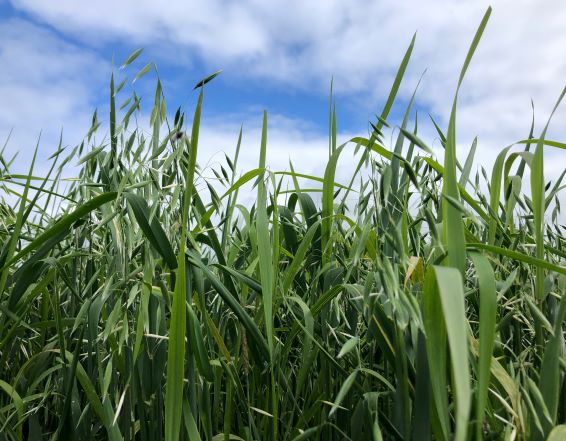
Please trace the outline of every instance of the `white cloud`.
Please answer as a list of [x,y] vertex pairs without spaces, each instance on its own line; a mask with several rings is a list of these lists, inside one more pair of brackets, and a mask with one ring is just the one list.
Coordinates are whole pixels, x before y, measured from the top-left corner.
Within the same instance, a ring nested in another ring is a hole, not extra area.
[[65,41],[50,31],[20,19],[0,22],[0,66],[0,93],[3,103],[0,109],[0,138],[4,141],[12,130],[12,135],[7,146],[7,156],[20,151],[15,167],[20,171],[28,167],[34,149],[41,132],[40,152],[37,166],[43,170],[47,164],[42,162],[46,156],[56,150],[61,128],[64,135],[64,145],[73,145],[79,142],[89,126],[91,113],[94,109],[98,96],[96,95],[102,80],[107,81],[105,69],[108,65],[99,59],[92,51],[85,51],[76,45]]
[[[287,118],[280,115],[269,115],[268,120],[267,145],[267,156],[266,161],[271,171],[290,171],[289,161],[291,161],[296,172],[320,177],[324,175],[328,154],[328,138],[313,131],[305,129],[306,124],[302,121]],[[200,155],[200,161],[201,165],[215,157],[218,152],[225,151],[230,157],[235,150],[239,126],[228,124],[218,124],[214,121],[203,121],[203,126],[200,137],[200,144],[202,148]],[[249,115],[244,118],[242,143],[240,153],[239,166],[240,170],[249,170],[258,167],[261,138],[261,131],[262,115],[258,114],[253,116]],[[338,172],[345,179],[351,172],[353,162],[352,158],[353,144],[350,152],[345,151],[339,163]],[[344,142],[356,135],[354,133],[341,132],[338,142]],[[318,187],[312,183],[312,187]]]
[[[422,71],[428,68],[417,98],[419,105],[434,115],[442,126],[446,126],[459,71],[472,38],[488,3],[483,0],[450,1],[440,0],[424,3],[417,1],[353,1],[323,0],[308,2],[297,0],[265,2],[260,0],[233,2],[220,0],[198,1],[169,1],[165,6],[149,0],[100,1],[87,3],[68,0],[49,2],[38,0],[11,0],[12,5],[91,47],[121,39],[131,44],[158,48],[160,53],[181,54],[181,62],[196,58],[213,68],[222,67],[244,78],[267,80],[283,86],[326,93],[330,76],[334,74],[336,91],[358,106],[369,118],[379,110],[403,54],[414,31],[418,31],[416,45],[401,96],[407,99]],[[458,154],[463,161],[474,136],[479,138],[477,161],[489,169],[495,157],[503,147],[527,135],[531,118],[530,99],[534,99],[537,121],[535,134],[539,134],[561,89],[566,83],[566,35],[562,30],[566,19],[566,6],[562,0],[535,2],[528,0],[502,0],[494,2],[492,16],[465,79],[458,106]],[[89,88],[69,74],[64,93],[54,85],[42,101],[60,109],[51,111],[50,119],[32,114],[33,104],[29,106],[29,119],[39,122],[65,121],[78,97],[88,95]],[[273,155],[296,155],[307,168],[319,170],[326,156],[289,151],[287,141],[277,145],[278,134],[275,127],[270,148]],[[554,179],[564,168],[566,152],[547,148],[547,172]],[[550,137],[564,141],[566,110],[564,106],[557,114],[549,132]],[[296,142],[316,152],[313,140],[307,137]],[[210,129],[212,143],[219,143],[222,130]],[[292,130],[280,130],[281,138],[295,142]],[[432,132],[421,116],[421,126],[432,144]],[[92,57],[87,50],[77,52],[77,59]],[[14,115],[12,124],[18,126],[27,119]],[[322,147],[327,141],[320,139],[315,142]],[[15,96],[18,88],[14,86],[10,89]],[[83,106],[84,115],[92,109]],[[40,93],[40,85],[32,91]]]
[[[334,74],[336,91],[356,95],[361,107],[372,112],[387,93],[393,76],[413,32],[418,30],[418,37],[403,94],[407,98],[422,71],[429,68],[418,97],[419,102],[445,121],[448,116],[459,70],[470,42],[489,2],[472,0],[456,2],[441,0],[427,2],[425,6],[419,1],[353,1],[323,0],[308,2],[296,0],[266,2],[258,0],[231,2],[220,0],[167,1],[166,6],[149,0],[102,1],[86,3],[64,0],[49,2],[38,0],[12,0],[12,4],[57,28],[90,43],[121,38],[136,44],[175,48],[182,54],[191,53],[213,67],[224,67],[244,77],[264,78],[294,87],[314,89],[326,94],[329,79]],[[534,99],[543,116],[566,81],[566,58],[558,56],[566,49],[566,34],[562,31],[566,18],[566,7],[562,0],[535,2],[528,0],[502,0],[496,2],[491,19],[468,74],[461,96],[461,120],[464,133],[484,135],[493,141],[498,134],[509,143],[530,120],[530,98]]]
[[[244,113],[232,114],[228,116],[205,118],[201,121],[198,150],[198,163],[201,169],[201,175],[222,195],[227,189],[217,184],[211,168],[219,171],[218,165],[222,164],[226,170],[225,153],[233,161],[240,129],[242,127],[242,139],[237,167],[238,175],[250,170],[258,168],[260,151],[263,115],[261,111],[252,111]],[[290,172],[289,160],[292,162],[295,172],[316,177],[323,177],[328,157],[328,140],[326,136],[318,134],[311,124],[305,121],[276,114],[268,114],[268,121],[266,163],[271,172]],[[347,184],[356,165],[358,156],[354,157],[353,152],[355,146],[351,144],[344,152],[339,160],[336,172],[336,182]],[[255,202],[255,192],[249,191],[251,183],[240,192],[239,202],[249,206]],[[313,180],[298,178],[302,188],[321,188],[321,184]],[[341,132],[338,136],[338,144],[343,143],[360,134]],[[148,120],[144,117],[139,120],[139,128],[148,127]],[[199,180],[196,185],[207,192],[204,182]],[[292,182],[289,178],[284,181],[289,184],[288,188],[292,190]],[[150,131],[146,129],[145,132],[149,137]],[[318,196],[314,194],[315,201]]]

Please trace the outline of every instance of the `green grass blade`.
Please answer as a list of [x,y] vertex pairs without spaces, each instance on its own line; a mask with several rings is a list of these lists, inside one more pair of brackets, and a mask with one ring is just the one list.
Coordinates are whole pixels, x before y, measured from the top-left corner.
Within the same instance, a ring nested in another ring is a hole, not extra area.
[[322,201],[322,210],[321,233],[323,257],[322,260],[323,265],[329,262],[332,251],[332,245],[331,240],[334,209],[334,181],[336,170],[337,162],[344,147],[343,145],[334,151],[329,160],[325,170],[324,179]]
[[13,230],[6,247],[0,255],[0,264],[5,261],[0,270],[0,293],[4,292],[4,289],[8,275],[8,268],[11,263],[18,260],[23,251],[12,257],[15,251],[19,240],[20,240],[20,233],[23,225],[25,213],[25,206],[32,176],[38,149],[38,146],[36,146],[30,167],[30,169],[26,179],[26,183],[23,192]]
[[267,342],[261,333],[254,321],[235,298],[222,283],[216,275],[204,264],[200,258],[193,253],[189,253],[189,261],[202,270],[205,277],[210,281],[212,285],[221,297],[228,305],[251,336],[253,343],[256,344],[260,354],[264,359],[259,361],[265,361],[269,360],[269,348]]
[[565,439],[566,439],[566,425],[559,425],[555,427],[554,427],[552,431],[550,433],[547,439],[547,441],[561,441]]
[[536,266],[538,268],[556,272],[556,273],[566,275],[566,267],[557,265],[547,261],[523,253],[508,249],[495,246],[491,246],[486,244],[471,242],[467,244],[467,248],[472,250],[477,249],[482,249],[497,254],[525,263]]
[[561,378],[559,361],[564,347],[564,342],[562,325],[566,316],[566,303],[565,296],[563,296],[556,316],[554,327],[554,334],[547,343],[544,353],[540,370],[538,387],[551,419],[549,423],[542,417],[542,413],[539,414],[546,436],[551,429],[556,423],[560,397],[560,378]]
[[136,50],[135,50],[124,62],[120,67],[120,69],[124,69],[125,68],[137,59],[144,49],[145,48],[140,48]]
[[380,129],[383,127],[383,121],[387,120],[392,107],[394,103],[400,86],[404,76],[413,51],[416,38],[416,32],[412,38],[403,58],[396,74],[395,78],[384,107],[377,123],[377,128]]
[[315,234],[318,230],[320,225],[320,221],[318,221],[311,226],[310,226],[307,232],[304,236],[291,263],[283,275],[283,294],[286,295],[290,288],[296,275],[305,261],[305,257],[312,244]]
[[465,188],[469,179],[469,176],[472,168],[475,155],[477,147],[477,136],[473,141],[469,152],[468,153],[465,163],[460,176],[459,185]]
[[222,74],[222,70],[219,70],[209,75],[200,81],[194,86],[193,90],[195,90],[199,88],[200,87],[202,87],[209,82],[219,75],[221,72]]
[[423,309],[423,323],[426,336],[426,346],[430,377],[430,384],[432,395],[433,411],[437,414],[438,426],[432,425],[436,430],[435,436],[441,440],[449,440],[449,423],[450,419],[448,409],[446,368],[447,364],[446,347],[447,342],[446,327],[434,269],[430,268],[427,272],[424,288]]
[[495,241],[499,217],[495,215],[498,213],[500,200],[500,196],[502,184],[502,175],[503,167],[506,155],[510,147],[507,147],[499,153],[493,166],[490,191],[490,207],[492,214],[489,222],[488,239],[488,245],[495,245]]
[[124,196],[128,202],[141,229],[149,241],[171,269],[177,268],[177,259],[173,251],[172,245],[167,237],[163,228],[155,216],[150,219],[150,211],[146,201],[141,197],[133,193],[125,193]]
[[[536,252],[536,257],[542,260],[544,257],[544,229],[545,197],[544,166],[544,158],[543,141],[552,118],[560,103],[566,94],[566,86],[562,91],[540,136],[536,146],[531,166],[531,174],[530,178],[534,221]],[[535,295],[538,300],[542,301],[544,294],[544,270],[540,266],[536,268]]]
[[63,216],[49,228],[35,238],[22,250],[11,258],[7,260],[2,269],[6,268],[26,255],[35,250],[43,244],[53,236],[69,228],[77,221],[96,209],[105,204],[114,200],[117,196],[117,192],[110,192],[101,194],[81,205],[72,212]]
[[183,407],[184,374],[185,370],[185,339],[187,290],[186,281],[186,243],[188,231],[189,213],[194,183],[194,177],[196,166],[201,111],[203,98],[203,89],[201,89],[194,117],[190,142],[186,141],[189,159],[185,173],[185,188],[183,200],[181,233],[178,259],[177,280],[171,313],[171,319],[169,329],[169,338],[167,356],[167,368],[165,406],[165,441],[177,441],[179,436]]
[[[270,356],[273,351],[273,274],[271,246],[271,242],[269,230],[269,221],[267,215],[266,198],[265,175],[262,171],[258,183],[257,212],[257,223],[256,227],[260,274],[261,279],[263,306],[267,340]],[[264,111],[260,153],[259,169],[264,170],[265,168],[267,140],[267,113]]]
[[479,253],[471,252],[470,256],[474,264],[479,283],[480,299],[479,337],[478,376],[478,384],[476,392],[476,439],[482,439],[483,422],[484,418],[490,382],[491,363],[496,331],[497,297],[494,272],[487,258]]
[[[483,33],[491,12],[491,7],[489,7],[486,12],[480,24],[470,47],[460,74],[457,90],[454,99],[448,127],[447,134],[444,163],[444,170],[443,195],[450,197],[459,202],[460,196],[456,174],[457,167],[456,148],[456,110],[458,94],[460,88],[467,69]],[[462,215],[458,209],[451,204],[442,202],[443,228],[443,242],[447,252],[447,264],[458,269],[463,276],[466,260],[464,229]]]
[[195,312],[190,304],[188,304],[187,308],[189,320],[189,329],[191,330],[189,337],[196,361],[199,372],[207,381],[212,382],[214,381],[214,375],[208,357],[208,353],[205,346],[203,335],[201,329],[201,325]]
[[[18,393],[15,388],[5,381],[0,379],[0,389],[3,389],[4,391],[14,403],[17,418],[15,419],[18,421],[22,421],[25,408],[24,402],[21,397]],[[22,429],[20,423],[11,423],[12,427],[15,428],[18,433],[19,439],[22,439]]]
[[359,372],[356,368],[346,379],[345,379],[336,397],[329,413],[329,416],[331,416],[339,409],[340,405],[354,384]]
[[[465,312],[463,287],[460,273],[454,268],[435,266],[428,271],[425,292],[425,303],[429,297],[429,302],[439,302],[442,308],[443,320],[446,326],[446,333],[450,351],[454,393],[456,398],[456,409],[455,416],[456,424],[455,441],[465,441],[467,437],[470,408],[471,392],[467,342],[467,323]],[[443,325],[441,319],[435,323],[429,323],[429,330]],[[439,374],[432,369],[433,363],[431,363],[431,375],[435,376]],[[429,354],[429,360],[435,358],[435,354]],[[446,393],[437,389],[436,394]],[[445,410],[436,408],[438,412],[445,412]],[[440,300],[433,300],[436,296]]]
[[112,71],[110,86],[110,128],[111,150],[111,167],[114,167],[114,161],[117,161],[117,147],[118,139],[116,129],[116,116],[115,97],[114,78],[114,74]]

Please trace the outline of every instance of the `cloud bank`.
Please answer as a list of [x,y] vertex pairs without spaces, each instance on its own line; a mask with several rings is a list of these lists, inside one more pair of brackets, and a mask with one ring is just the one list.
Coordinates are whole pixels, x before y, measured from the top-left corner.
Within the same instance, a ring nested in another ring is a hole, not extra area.
[[[417,41],[401,95],[407,101],[423,70],[427,70],[417,98],[421,110],[434,116],[442,126],[446,126],[458,75],[468,47],[487,5],[486,1],[414,1],[351,1],[317,0],[306,3],[298,0],[265,2],[257,0],[234,2],[215,0],[169,1],[165,6],[149,0],[100,1],[96,2],[11,0],[12,7],[34,18],[36,25],[19,20],[3,23],[0,61],[9,66],[8,73],[1,73],[2,94],[16,104],[13,110],[0,110],[0,128],[25,125],[30,120],[35,127],[81,127],[75,123],[90,114],[92,79],[101,64],[97,49],[117,41],[147,48],[181,64],[197,61],[211,68],[221,66],[237,73],[242,79],[266,81],[276,87],[327,93],[328,80],[333,75],[336,92],[369,118],[380,109],[400,61],[413,33],[417,30]],[[531,99],[535,102],[537,135],[542,128],[557,97],[566,83],[566,57],[560,56],[566,50],[566,5],[560,0],[542,2],[502,0],[495,2],[492,16],[465,80],[458,105],[458,125],[459,155],[463,160],[474,137],[479,139],[477,161],[489,169],[496,155],[503,147],[527,135],[531,119]],[[287,152],[286,145],[302,145],[302,151],[325,145],[324,135],[284,140],[292,131],[274,126],[271,150]],[[546,169],[554,179],[564,168],[564,152],[548,149]],[[566,137],[566,109],[561,109],[556,115],[548,136],[563,141]],[[317,154],[307,155],[300,162],[310,172],[317,170],[324,159]],[[218,135],[229,130],[210,130],[210,146],[235,142],[235,137],[220,142]],[[429,126],[423,133],[433,144],[438,145]],[[42,103],[45,111],[39,112],[36,103]]]

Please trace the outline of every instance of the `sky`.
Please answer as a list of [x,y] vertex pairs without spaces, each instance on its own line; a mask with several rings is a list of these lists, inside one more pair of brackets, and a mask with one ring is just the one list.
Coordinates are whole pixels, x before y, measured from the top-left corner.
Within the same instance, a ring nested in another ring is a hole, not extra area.
[[[416,31],[415,49],[390,119],[394,128],[424,71],[416,100],[421,137],[440,154],[440,144],[428,115],[446,129],[461,65],[488,3],[480,0],[442,1],[382,1],[294,0],[280,1],[170,0],[167,4],[148,0],[99,0],[95,2],[27,0],[0,0],[0,139],[2,144],[11,132],[7,152],[20,152],[15,167],[26,169],[40,133],[40,162],[55,150],[62,129],[64,145],[77,145],[88,129],[94,108],[103,122],[107,121],[110,72],[116,71],[130,53],[143,46],[144,52],[129,68],[130,78],[149,61],[156,62],[170,112],[182,105],[190,116],[197,97],[192,89],[196,81],[220,69],[224,70],[206,89],[199,152],[200,163],[218,160],[220,152],[233,153],[241,124],[244,131],[241,162],[242,170],[257,167],[262,110],[269,112],[268,163],[272,170],[287,170],[289,158],[299,172],[323,175],[327,157],[329,89],[332,78],[336,104],[339,143],[367,132],[368,122],[381,112],[401,59]],[[566,3],[562,0],[494,0],[492,15],[460,91],[457,124],[458,156],[464,160],[474,137],[478,136],[477,165],[490,169],[497,154],[505,147],[527,136],[532,118],[531,100],[535,109],[535,134],[539,134],[566,82]],[[142,111],[150,112],[156,78],[152,72],[133,85],[129,80],[127,90],[142,96]],[[566,168],[566,151],[547,148],[544,173],[553,180]],[[566,143],[566,105],[554,115],[547,137]],[[338,169],[337,178],[349,176],[353,162],[345,156]],[[385,144],[391,147],[395,130]]]

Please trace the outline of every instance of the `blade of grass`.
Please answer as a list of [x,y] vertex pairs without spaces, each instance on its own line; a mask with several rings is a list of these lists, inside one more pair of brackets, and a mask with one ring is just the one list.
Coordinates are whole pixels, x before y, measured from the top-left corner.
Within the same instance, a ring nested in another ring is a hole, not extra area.
[[[456,174],[457,167],[456,148],[456,109],[459,90],[462,84],[465,74],[480,40],[488,20],[491,13],[491,7],[489,7],[486,12],[477,30],[464,62],[459,78],[457,88],[453,102],[451,114],[449,120],[444,160],[444,178],[442,190],[443,195],[449,196],[459,202],[460,196]],[[451,204],[443,202],[442,207],[443,229],[443,243],[447,253],[447,265],[457,268],[463,276],[466,262],[466,256],[464,230],[464,226],[462,216],[458,209]]]
[[487,401],[490,381],[491,362],[496,333],[497,297],[494,271],[486,257],[476,252],[470,252],[469,254],[474,264],[479,284],[480,306],[479,331],[478,381],[476,396],[476,439],[481,441],[482,437],[483,423]]
[[182,209],[182,221],[178,259],[177,279],[171,314],[167,355],[167,364],[165,406],[165,441],[177,441],[179,436],[183,407],[183,400],[185,361],[185,342],[187,287],[186,282],[186,245],[189,223],[189,213],[191,205],[191,197],[193,192],[201,113],[204,89],[201,89],[195,111],[190,141],[185,139],[185,143],[188,150],[188,163],[185,172],[185,185]]
[[[465,313],[464,296],[461,274],[455,268],[435,266],[427,271],[425,286],[425,303],[430,305],[427,310],[432,316],[427,319],[428,324],[424,327],[436,335],[446,334],[451,356],[451,368],[456,405],[455,422],[456,420],[455,441],[465,441],[467,436],[470,407],[471,393],[467,343],[467,322]],[[442,367],[437,361],[438,355],[429,352],[429,361],[432,379],[440,375],[439,371],[434,371],[433,366]],[[433,381],[433,393],[437,396],[445,396],[445,390],[439,389],[442,384],[442,378]],[[437,399],[437,412],[446,417],[446,409],[438,408],[442,401]],[[432,309],[441,305],[442,319]],[[430,350],[434,350],[433,344],[437,341],[441,343],[442,339],[435,338],[430,344]],[[446,329],[441,331],[439,328],[445,325]]]

